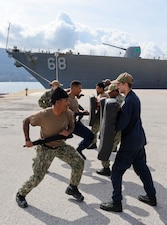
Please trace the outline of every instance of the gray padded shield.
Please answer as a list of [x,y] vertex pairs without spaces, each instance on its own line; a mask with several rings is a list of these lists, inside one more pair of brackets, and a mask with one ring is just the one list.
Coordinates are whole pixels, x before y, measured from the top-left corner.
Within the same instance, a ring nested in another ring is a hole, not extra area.
[[103,115],[101,123],[100,136],[100,141],[99,148],[98,159],[102,161],[107,161],[109,158],[111,153],[114,140],[115,132],[115,125],[118,111],[119,105],[116,101],[116,100],[112,98],[109,98],[105,100]]
[[104,111],[104,108],[106,100],[106,98],[102,98],[100,101],[100,125],[102,122],[103,115]]
[[95,124],[96,116],[96,97],[93,95],[91,95],[90,98],[90,111],[89,122],[89,126],[93,126],[94,122]]

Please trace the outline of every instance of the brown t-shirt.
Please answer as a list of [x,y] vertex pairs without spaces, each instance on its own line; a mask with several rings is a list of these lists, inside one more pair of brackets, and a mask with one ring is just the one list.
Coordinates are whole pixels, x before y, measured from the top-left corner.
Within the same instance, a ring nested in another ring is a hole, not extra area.
[[69,103],[70,101],[69,107],[74,113],[77,112],[78,112],[79,104],[78,103],[78,99],[77,101],[76,97],[74,97],[69,94]]
[[[74,122],[73,115],[72,111],[69,109],[65,112],[58,116],[53,113],[52,108],[48,108],[43,110],[29,117],[30,121],[30,124],[33,126],[40,126],[41,128],[40,132],[41,138],[44,138],[53,136],[59,134],[62,130],[70,128],[74,126]],[[64,142],[64,140],[58,140],[54,141],[47,143],[48,146],[55,147],[62,145]]]

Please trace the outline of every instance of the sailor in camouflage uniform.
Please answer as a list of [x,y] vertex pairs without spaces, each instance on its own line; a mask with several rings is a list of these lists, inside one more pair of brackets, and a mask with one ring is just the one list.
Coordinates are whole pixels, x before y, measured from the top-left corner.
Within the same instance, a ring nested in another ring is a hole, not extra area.
[[[83,201],[84,197],[78,190],[77,186],[79,185],[81,177],[83,172],[84,166],[84,160],[80,154],[71,146],[65,143],[65,139],[61,140],[56,140],[43,144],[37,146],[36,152],[36,156],[33,160],[33,166],[32,164],[33,171],[33,175],[22,186],[18,191],[16,197],[16,201],[20,207],[24,208],[28,206],[25,197],[28,193],[42,181],[48,169],[55,157],[57,157],[71,166],[71,174],[70,183],[65,192],[66,194],[71,195],[79,201]],[[23,129],[25,137],[25,143],[26,147],[32,147],[33,145],[30,138],[29,131],[30,125],[35,126],[40,126],[41,128],[40,132],[41,138],[45,138],[60,134],[61,135],[68,136],[73,132],[74,128],[74,120],[72,111],[69,109],[69,105],[68,94],[62,89],[59,86],[53,93],[51,97],[51,101],[53,106],[38,112],[35,114],[30,116],[23,121]]]
[[97,83],[96,86],[97,97],[96,98],[96,108],[95,119],[94,124],[93,124],[91,129],[94,135],[94,138],[91,144],[87,149],[97,149],[97,135],[100,129],[100,103],[101,99],[109,98],[109,95],[104,91],[105,87],[103,83],[104,82],[99,82],[101,83]]
[[[119,93],[118,88],[118,82],[114,80],[115,81],[111,81],[111,84],[109,86],[107,91],[105,92],[109,94],[110,98],[115,98],[119,105],[120,105],[120,107],[123,102],[125,97]],[[110,160],[106,160],[108,161],[103,161],[101,162],[103,167],[102,169],[98,169],[96,172],[100,175],[109,176],[111,175],[110,166]],[[120,142],[121,138],[121,131],[117,131],[119,132],[116,132],[116,134],[114,138],[114,142],[112,147],[111,152],[115,152],[117,150],[117,146]]]
[[110,79],[106,79],[102,81],[105,87],[104,90],[107,91],[110,84],[111,84],[111,80]]
[[47,91],[42,95],[38,101],[39,106],[44,109],[44,108],[51,107],[52,105],[51,101],[50,100],[52,95],[55,89],[56,91],[57,87],[63,86],[63,84],[61,84],[58,80],[54,80],[49,84],[51,87],[51,89]]

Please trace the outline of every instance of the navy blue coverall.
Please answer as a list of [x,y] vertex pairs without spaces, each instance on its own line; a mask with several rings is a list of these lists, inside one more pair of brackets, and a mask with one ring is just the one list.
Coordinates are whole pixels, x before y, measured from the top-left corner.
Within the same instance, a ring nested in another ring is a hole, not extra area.
[[116,131],[121,130],[122,134],[120,148],[117,154],[114,162],[112,168],[112,174],[111,178],[113,186],[113,193],[112,198],[114,203],[117,202],[121,202],[122,198],[122,177],[126,170],[132,165],[136,173],[140,178],[143,184],[146,193],[148,197],[155,196],[156,192],[153,183],[152,177],[149,169],[146,163],[146,155],[144,146],[146,145],[146,139],[145,134],[143,129],[140,115],[141,109],[140,101],[136,94],[132,90],[126,95],[125,102],[118,114],[118,118],[116,124]]

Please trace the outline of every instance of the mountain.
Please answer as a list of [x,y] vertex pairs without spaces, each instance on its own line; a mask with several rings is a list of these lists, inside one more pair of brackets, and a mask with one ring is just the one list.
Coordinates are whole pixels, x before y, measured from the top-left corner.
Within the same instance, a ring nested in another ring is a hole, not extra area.
[[14,81],[12,82],[21,81],[36,81],[36,79],[31,76],[25,69],[21,67],[22,68],[17,68],[14,64],[14,60],[13,58],[9,58],[8,54],[7,54],[5,49],[1,48],[0,49],[0,82],[7,82]]

